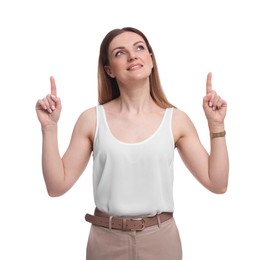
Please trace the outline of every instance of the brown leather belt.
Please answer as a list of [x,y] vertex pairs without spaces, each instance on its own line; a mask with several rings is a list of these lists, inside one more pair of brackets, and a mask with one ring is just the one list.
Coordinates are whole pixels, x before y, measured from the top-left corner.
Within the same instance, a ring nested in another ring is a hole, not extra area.
[[95,225],[107,228],[120,230],[125,231],[141,231],[148,227],[152,226],[157,225],[166,221],[173,217],[173,213],[167,212],[151,217],[134,218],[116,217],[110,216],[96,209],[94,215],[86,214],[85,216],[85,220]]

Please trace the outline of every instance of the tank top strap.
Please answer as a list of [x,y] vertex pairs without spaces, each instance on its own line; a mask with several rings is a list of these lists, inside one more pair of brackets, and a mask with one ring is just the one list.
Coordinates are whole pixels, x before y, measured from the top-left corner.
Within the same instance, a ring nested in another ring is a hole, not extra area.
[[174,108],[172,107],[168,108],[166,108],[166,109],[162,123],[160,129],[159,128],[160,134],[163,136],[160,138],[165,138],[166,141],[169,135],[170,138],[174,144],[174,139],[172,129],[172,120],[173,112]]
[[171,108],[166,108],[164,121],[164,125],[168,126],[166,127],[171,127],[172,119],[173,111],[173,107],[169,107]]
[[105,112],[103,106],[104,105],[97,105],[96,108],[96,135],[99,131],[101,127],[102,132],[103,130],[107,131],[108,130],[106,124],[107,124],[106,121]]

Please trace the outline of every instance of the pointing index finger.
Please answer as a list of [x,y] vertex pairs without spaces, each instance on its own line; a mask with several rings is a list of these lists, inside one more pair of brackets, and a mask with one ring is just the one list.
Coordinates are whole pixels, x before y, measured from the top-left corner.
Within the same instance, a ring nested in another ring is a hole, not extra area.
[[207,76],[206,87],[206,94],[209,94],[212,90],[212,74],[210,71]]
[[53,76],[51,76],[50,79],[51,91],[51,95],[55,96],[56,98],[57,94],[57,90],[55,80]]

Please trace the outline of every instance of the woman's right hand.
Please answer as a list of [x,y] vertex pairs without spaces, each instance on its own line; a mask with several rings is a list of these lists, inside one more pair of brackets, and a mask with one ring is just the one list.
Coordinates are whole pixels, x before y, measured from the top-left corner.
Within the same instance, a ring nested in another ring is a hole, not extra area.
[[51,75],[50,79],[51,89],[51,93],[42,99],[39,99],[36,104],[36,111],[38,119],[40,122],[42,127],[48,126],[51,125],[57,125],[57,123],[59,119],[61,111],[61,102],[60,98],[57,97],[57,92],[55,80]]

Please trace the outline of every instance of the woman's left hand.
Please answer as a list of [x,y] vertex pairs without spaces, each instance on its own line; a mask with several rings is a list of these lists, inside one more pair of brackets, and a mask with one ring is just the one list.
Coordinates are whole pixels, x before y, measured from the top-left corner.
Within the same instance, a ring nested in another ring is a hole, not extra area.
[[207,74],[206,89],[206,95],[203,99],[203,107],[209,126],[214,128],[215,127],[220,126],[224,124],[224,119],[226,115],[227,109],[227,105],[226,101],[221,98],[216,92],[216,91],[212,89],[212,74],[211,72]]

